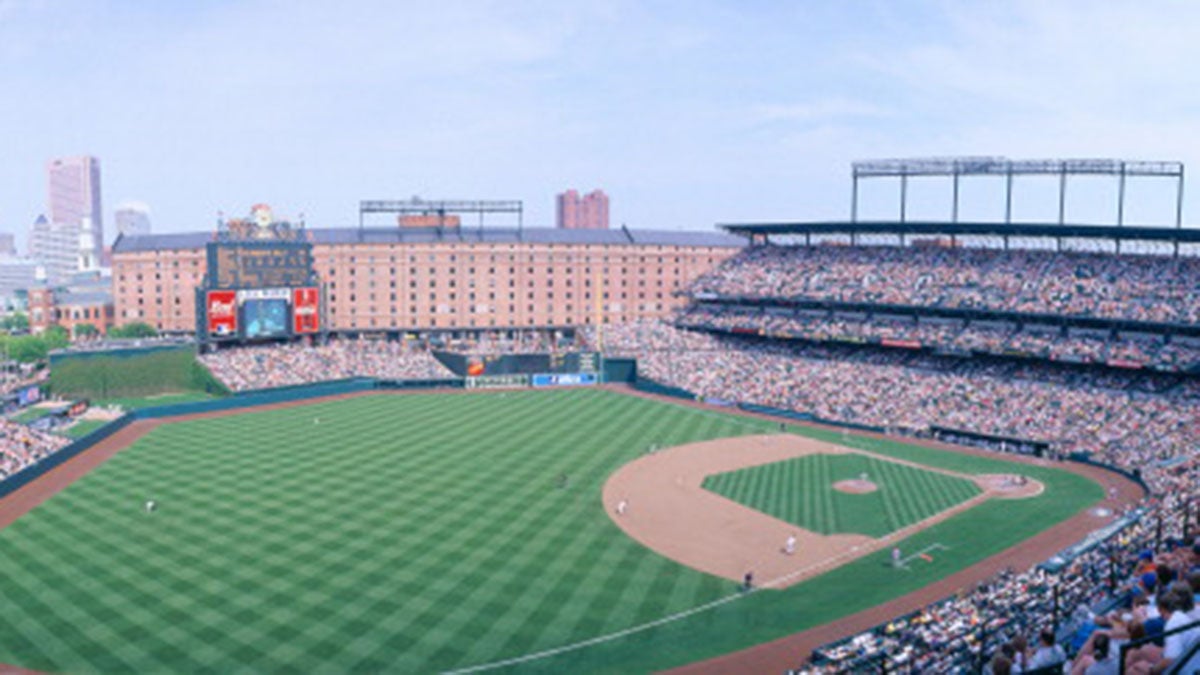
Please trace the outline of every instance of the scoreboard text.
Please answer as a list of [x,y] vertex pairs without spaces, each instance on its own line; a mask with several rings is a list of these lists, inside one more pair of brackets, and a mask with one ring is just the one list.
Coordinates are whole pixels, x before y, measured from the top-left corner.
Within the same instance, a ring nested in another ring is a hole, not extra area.
[[208,264],[211,288],[255,288],[304,286],[311,283],[312,271],[311,243],[306,242],[212,242],[208,244]]

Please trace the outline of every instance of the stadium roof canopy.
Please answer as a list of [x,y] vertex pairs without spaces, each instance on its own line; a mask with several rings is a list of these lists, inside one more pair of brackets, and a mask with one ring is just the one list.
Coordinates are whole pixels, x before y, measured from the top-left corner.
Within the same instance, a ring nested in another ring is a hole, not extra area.
[[[385,227],[306,228],[311,243],[321,245],[374,243],[381,244],[466,243],[498,243],[601,245],[740,247],[746,243],[741,238],[717,232],[615,229],[603,230],[574,230],[551,228],[524,228],[426,227],[420,228],[391,226]],[[122,253],[168,249],[198,249],[216,240],[213,232],[192,232],[125,236],[121,235],[113,245],[113,253]]]
[[1126,181],[1128,177],[1147,177],[1172,180],[1176,183],[1175,196],[1175,227],[1182,227],[1184,164],[1177,161],[1153,161],[1087,158],[1083,159],[1032,159],[1014,160],[1003,157],[980,156],[898,159],[880,159],[859,161],[852,164],[851,221],[858,221],[858,204],[859,182],[866,179],[898,178],[900,183],[899,200],[899,220],[905,223],[907,210],[907,187],[910,179],[921,177],[952,177],[953,192],[951,222],[959,222],[959,184],[961,178],[972,176],[1001,176],[1005,178],[1005,223],[1013,223],[1014,176],[1053,176],[1059,177],[1057,224],[1066,225],[1066,197],[1069,176],[1112,176],[1117,180],[1118,192],[1115,217],[1117,226],[1125,224]]
[[981,156],[904,159],[883,159],[858,161],[852,164],[853,175],[859,177],[1003,175],[1109,175],[1178,177],[1184,172],[1184,165],[1177,161],[1143,161],[1112,159],[1042,159],[1014,160],[1001,157]]
[[747,237],[779,235],[850,235],[881,234],[900,235],[1021,237],[1098,239],[1132,241],[1158,241],[1172,243],[1200,243],[1200,229],[1191,228],[1042,223],[911,221],[832,221],[720,224],[720,228],[731,234]]

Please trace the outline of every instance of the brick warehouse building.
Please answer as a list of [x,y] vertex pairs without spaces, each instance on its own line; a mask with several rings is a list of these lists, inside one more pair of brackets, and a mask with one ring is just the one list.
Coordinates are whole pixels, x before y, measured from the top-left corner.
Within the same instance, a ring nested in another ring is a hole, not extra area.
[[[391,228],[318,228],[306,230],[313,247],[314,267],[327,291],[327,324],[333,332],[369,332],[570,327],[602,322],[617,323],[664,316],[686,302],[678,293],[697,277],[739,250],[745,240],[719,233],[616,230]],[[112,279],[116,324],[143,321],[167,333],[193,333],[196,326],[195,289],[203,284],[206,268],[205,245],[214,239],[210,232],[119,237],[113,246]]]

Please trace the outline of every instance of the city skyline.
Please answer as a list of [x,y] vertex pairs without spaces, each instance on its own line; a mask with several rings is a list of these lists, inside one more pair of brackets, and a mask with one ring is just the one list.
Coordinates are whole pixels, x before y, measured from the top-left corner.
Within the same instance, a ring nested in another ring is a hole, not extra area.
[[578,190],[572,188],[556,195],[556,218],[555,227],[561,229],[610,229],[609,210],[609,196],[600,188],[581,195]]
[[[210,230],[219,211],[238,212],[259,201],[323,227],[353,225],[358,200],[378,198],[515,198],[526,202],[528,226],[553,227],[556,194],[566,185],[599,185],[616,198],[610,221],[636,228],[708,230],[717,222],[841,219],[848,217],[850,162],[874,156],[1003,155],[1016,158],[1112,157],[1200,162],[1197,74],[1185,66],[1200,54],[1190,37],[1200,26],[1200,6],[1012,2],[997,6],[870,2],[798,7],[716,2],[650,5],[624,1],[590,5],[445,3],[419,10],[366,2],[348,10],[315,3],[200,3],[187,6],[0,0],[0,95],[11,101],[76,101],[65,105],[13,105],[0,110],[6,153],[0,160],[0,231],[17,232],[23,251],[28,227],[46,208],[41,168],[53,157],[91,155],[104,165],[104,203],[136,199],[154,206],[156,232]],[[1133,181],[1129,196],[1129,222],[1171,222],[1170,188]],[[1111,188],[1082,180],[1071,190],[1070,220],[1107,222]],[[909,217],[943,219],[945,184],[912,182]],[[1052,182],[1029,181],[1018,194],[1018,219],[1054,214]],[[1001,210],[992,186],[981,179],[964,189],[964,218],[994,219]],[[864,218],[891,216],[895,185],[879,185],[862,195]],[[1200,191],[1185,190],[1184,223],[1198,223]],[[393,48],[362,50],[353,45],[393,43]]]

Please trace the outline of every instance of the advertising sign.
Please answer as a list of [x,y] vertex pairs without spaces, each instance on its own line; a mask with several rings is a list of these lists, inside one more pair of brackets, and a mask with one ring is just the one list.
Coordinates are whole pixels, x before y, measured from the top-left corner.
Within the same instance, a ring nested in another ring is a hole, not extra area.
[[531,382],[534,387],[557,386],[580,386],[593,385],[597,383],[597,376],[593,373],[548,373],[546,374],[536,374],[532,376]]
[[17,402],[20,407],[24,407],[38,402],[42,400],[41,391],[39,385],[31,385],[17,391]]
[[206,298],[208,331],[210,335],[225,336],[235,336],[237,329],[237,298],[236,291],[209,291]]
[[315,333],[319,331],[319,289],[315,287],[293,288],[293,311],[294,333],[298,334]]

